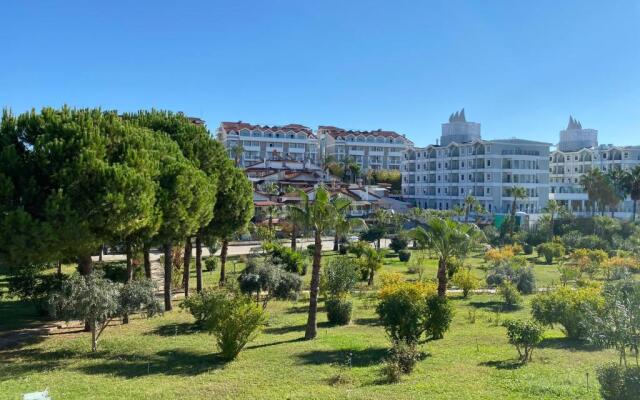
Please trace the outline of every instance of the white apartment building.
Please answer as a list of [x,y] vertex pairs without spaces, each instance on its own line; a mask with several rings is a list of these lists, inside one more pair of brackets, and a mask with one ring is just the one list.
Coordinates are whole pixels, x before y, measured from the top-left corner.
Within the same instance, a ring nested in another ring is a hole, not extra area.
[[447,123],[442,124],[441,144],[432,145],[422,148],[412,148],[405,151],[402,164],[402,192],[403,198],[418,207],[445,210],[453,209],[457,205],[462,205],[467,195],[473,195],[489,213],[508,213],[513,200],[508,191],[515,186],[525,187],[529,196],[525,199],[518,201],[518,210],[529,213],[539,213],[546,205],[549,195],[549,143],[518,139],[486,140],[481,139],[479,123],[467,122],[463,110],[451,115]]
[[360,165],[363,171],[370,169],[400,169],[402,159],[404,151],[413,146],[412,142],[403,135],[393,131],[376,130],[372,131],[361,131],[347,130],[331,126],[319,126],[317,132],[320,143],[320,154],[324,157],[332,156],[338,161],[343,161],[350,158]]
[[313,164],[317,163],[317,156],[318,146],[317,139],[310,128],[299,124],[290,124],[279,126],[256,125],[239,121],[237,122],[222,122],[217,131],[217,138],[226,148],[231,159],[236,159],[236,148],[241,144],[242,152],[239,159],[239,166],[246,167],[265,160],[295,160]]
[[[587,193],[585,193],[580,183],[580,177],[592,168],[598,168],[604,173],[617,168],[625,170],[629,170],[640,163],[640,146],[615,146],[611,144],[603,145],[598,144],[597,130],[583,128],[580,122],[571,117],[565,130],[560,131],[560,140],[556,150],[550,154],[550,199],[554,199],[571,210],[575,213],[588,213],[590,209]],[[618,216],[627,217],[632,212],[633,202],[628,198],[623,201],[619,210]]]

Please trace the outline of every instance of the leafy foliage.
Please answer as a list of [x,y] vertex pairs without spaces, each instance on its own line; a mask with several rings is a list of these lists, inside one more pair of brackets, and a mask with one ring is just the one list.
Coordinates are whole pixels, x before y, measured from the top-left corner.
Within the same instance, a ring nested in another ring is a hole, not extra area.
[[333,297],[326,299],[325,304],[327,312],[327,318],[330,324],[335,325],[346,325],[350,322],[351,318],[352,311],[353,305],[351,301],[347,298],[343,297]]
[[522,297],[516,287],[509,281],[504,281],[498,288],[498,293],[503,299],[506,308],[516,308],[522,304]]
[[640,367],[636,366],[632,367],[626,367],[615,364],[607,364],[597,369],[597,377],[600,384],[600,393],[604,400],[635,400],[640,392]]
[[547,242],[537,246],[536,249],[538,255],[544,257],[547,264],[552,264],[554,258],[558,258],[564,256],[565,252],[565,248],[562,244],[555,242]]
[[513,344],[516,348],[519,355],[519,359],[522,363],[526,363],[531,360],[534,348],[540,343],[543,337],[544,330],[540,325],[532,321],[508,320],[503,323],[503,325],[507,330],[507,335],[509,339],[509,343]]

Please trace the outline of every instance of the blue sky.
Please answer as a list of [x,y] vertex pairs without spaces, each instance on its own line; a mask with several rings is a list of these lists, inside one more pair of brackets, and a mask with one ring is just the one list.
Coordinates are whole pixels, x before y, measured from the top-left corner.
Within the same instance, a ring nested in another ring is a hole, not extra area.
[[600,143],[640,144],[640,1],[379,1],[333,0],[303,1],[160,1],[58,2],[33,0],[4,2],[0,14],[0,105],[18,112],[47,105],[98,106],[126,111],[155,107],[179,111],[205,119],[212,130],[223,120],[271,124],[300,123],[313,127],[326,123],[352,129],[389,129],[404,133],[418,145],[433,143],[450,113],[465,106],[467,119],[482,123],[483,138],[518,137],[556,142],[571,113],[586,127],[600,129]]

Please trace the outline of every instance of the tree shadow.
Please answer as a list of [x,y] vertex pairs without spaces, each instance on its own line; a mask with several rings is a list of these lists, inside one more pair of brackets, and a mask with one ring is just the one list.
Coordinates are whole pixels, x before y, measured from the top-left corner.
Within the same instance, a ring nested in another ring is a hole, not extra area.
[[263,348],[268,347],[275,346],[283,344],[300,342],[304,342],[306,340],[305,339],[301,337],[299,338],[295,338],[287,340],[284,340],[272,342],[256,345],[250,345],[245,347],[246,350]]
[[3,368],[3,373],[0,377],[0,381],[9,380],[20,377],[24,374],[45,372],[59,367],[65,362],[71,359],[78,357],[80,353],[70,350],[43,351],[42,349],[29,349],[23,350],[0,351],[0,359],[6,364]]
[[514,370],[519,368],[524,365],[518,360],[493,360],[491,361],[482,362],[477,365],[481,366],[485,366],[495,368],[501,370]]
[[489,301],[485,302],[471,301],[470,300],[469,305],[477,309],[483,309],[488,310],[494,312],[512,312],[520,310],[518,307],[507,307],[503,302],[499,301]]
[[[288,309],[287,309],[286,313],[289,314],[295,314],[302,313],[300,314],[308,313],[309,309],[309,304],[304,304],[306,305],[298,306],[293,306]],[[326,310],[324,306],[318,306],[317,312],[320,313],[325,312]]]
[[555,338],[546,338],[542,340],[538,346],[540,348],[554,349],[558,349],[572,351],[598,351],[602,349],[581,340],[568,338],[566,337],[557,337]]
[[163,350],[151,356],[119,355],[104,359],[98,363],[79,367],[77,370],[87,374],[108,375],[126,378],[133,378],[150,375],[160,375],[191,376],[222,368],[228,363],[217,354],[204,353],[197,353],[181,350]]
[[[301,324],[299,325],[290,325],[275,327],[267,327],[263,329],[263,332],[269,334],[285,334],[295,332],[304,332],[307,324]],[[317,323],[317,328],[323,328],[334,327],[326,321]]]
[[388,348],[377,347],[375,348],[369,348],[362,350],[352,350],[348,349],[342,350],[317,350],[308,352],[298,355],[300,359],[301,364],[308,365],[338,364],[345,364],[350,359],[351,366],[356,367],[364,367],[380,363],[388,355]]
[[353,323],[357,325],[376,326],[381,326],[379,318],[371,317],[367,318],[360,318],[353,320]]
[[151,331],[145,333],[145,335],[154,335],[168,337],[180,335],[188,335],[200,333],[204,332],[194,323],[185,323],[175,323],[159,326]]

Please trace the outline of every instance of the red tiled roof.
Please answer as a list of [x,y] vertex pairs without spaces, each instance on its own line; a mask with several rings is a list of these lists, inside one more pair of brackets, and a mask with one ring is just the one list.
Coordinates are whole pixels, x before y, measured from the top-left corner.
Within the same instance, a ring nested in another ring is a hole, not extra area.
[[340,137],[344,137],[348,135],[361,136],[359,135],[368,136],[377,136],[395,138],[401,138],[410,142],[405,136],[394,131],[388,131],[379,129],[371,131],[349,130],[332,126],[319,126],[317,130],[322,130],[326,133],[335,138]]
[[226,131],[238,131],[242,129],[250,129],[248,130],[258,129],[266,131],[268,130],[274,132],[278,130],[287,131],[302,132],[306,134],[310,137],[315,137],[315,136],[310,128],[300,124],[273,125],[273,126],[254,124],[239,121],[237,122],[222,122],[221,124],[222,128]]

